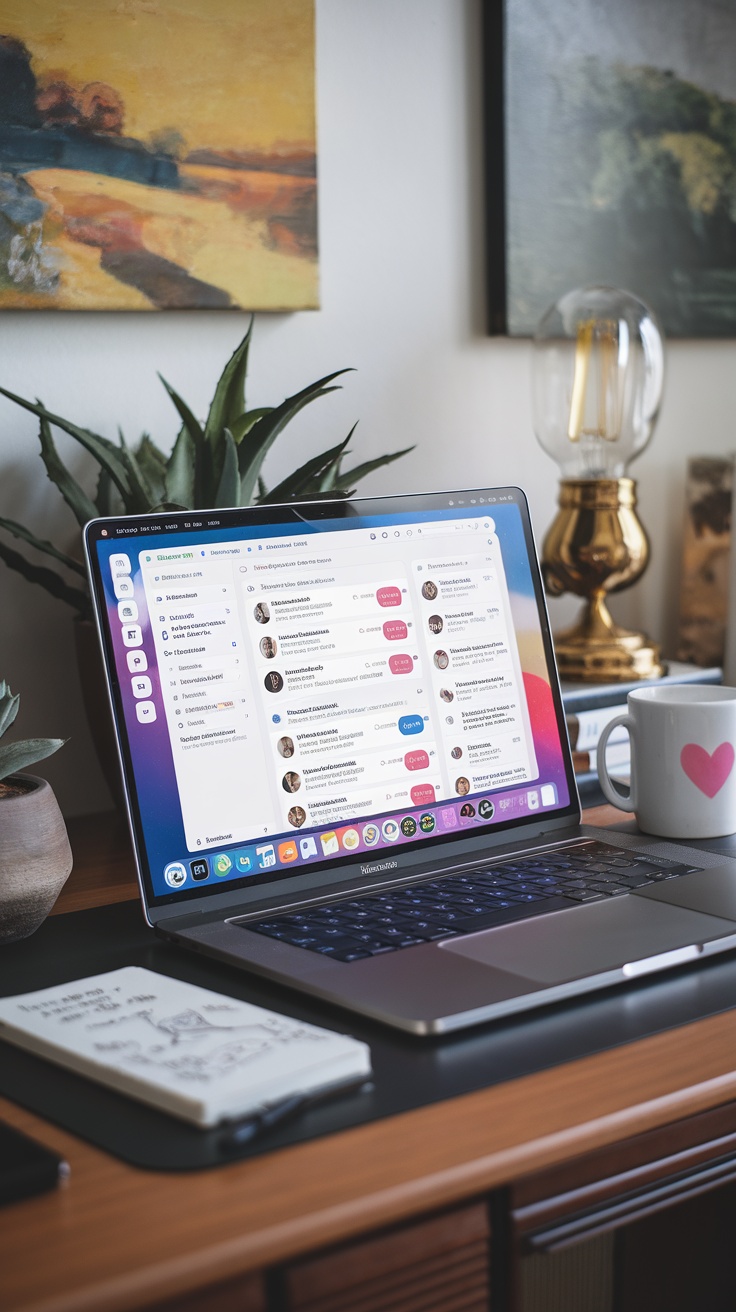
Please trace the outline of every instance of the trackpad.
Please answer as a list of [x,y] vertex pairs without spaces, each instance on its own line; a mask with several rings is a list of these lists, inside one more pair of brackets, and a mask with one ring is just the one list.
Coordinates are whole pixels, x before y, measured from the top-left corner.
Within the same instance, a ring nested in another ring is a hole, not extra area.
[[710,915],[630,896],[561,912],[533,917],[526,921],[480,932],[460,939],[454,939],[441,944],[442,950],[524,976],[537,982],[552,984],[588,977],[691,944],[699,944],[736,933],[734,922]]

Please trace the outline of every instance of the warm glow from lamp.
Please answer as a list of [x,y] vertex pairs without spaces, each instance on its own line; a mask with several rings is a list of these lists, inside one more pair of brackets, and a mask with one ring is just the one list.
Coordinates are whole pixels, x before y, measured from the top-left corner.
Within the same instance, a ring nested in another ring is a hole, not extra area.
[[632,585],[647,567],[649,542],[636,514],[635,483],[626,473],[629,463],[644,450],[653,433],[662,394],[664,371],[664,345],[654,314],[642,301],[625,291],[604,287],[587,287],[565,294],[541,319],[533,344],[533,411],[535,432],[541,446],[557,463],[561,473],[559,510],[543,544],[542,567],[546,589],[554,596],[570,591],[586,599],[582,617],[572,629],[554,635],[560,674],[571,680],[609,681],[657,677],[662,671],[658,648],[645,635],[618,628],[605,605],[608,594]]
[[650,440],[658,414],[664,377],[664,355],[662,338],[654,316],[647,306],[629,293],[606,287],[580,288],[565,295],[542,317],[535,336],[533,368],[533,407],[535,432],[542,448],[557,462],[564,478],[619,478]]

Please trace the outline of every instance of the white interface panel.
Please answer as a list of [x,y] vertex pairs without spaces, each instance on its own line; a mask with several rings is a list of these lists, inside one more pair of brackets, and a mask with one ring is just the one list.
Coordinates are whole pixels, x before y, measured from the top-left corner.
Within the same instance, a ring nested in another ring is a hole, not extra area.
[[[353,529],[142,551],[139,556],[182,809],[187,846],[192,852],[225,842],[241,842],[530,781],[538,775],[502,557],[491,516],[377,530]],[[147,678],[141,670],[141,705],[146,704]]]

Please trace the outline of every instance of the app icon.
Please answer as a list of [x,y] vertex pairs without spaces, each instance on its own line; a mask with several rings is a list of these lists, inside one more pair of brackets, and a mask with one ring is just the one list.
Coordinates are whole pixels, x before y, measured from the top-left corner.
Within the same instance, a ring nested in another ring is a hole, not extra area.
[[281,843],[278,848],[278,852],[279,860],[283,863],[291,862],[297,859],[298,855],[296,844],[293,840]]
[[380,832],[379,828],[376,824],[370,823],[365,825],[362,831],[363,842],[368,846],[374,846],[378,843],[380,836]]
[[339,851],[339,843],[337,835],[334,831],[328,831],[320,836],[322,849],[324,855],[331,855]]
[[456,811],[453,807],[443,807],[440,813],[442,823],[445,829],[449,829],[456,828],[458,823]]
[[142,675],[133,678],[131,682],[134,697],[138,699],[150,696],[152,689],[151,679],[146,675]]
[[113,578],[113,589],[115,597],[119,600],[132,598],[134,594],[134,589],[132,581],[129,576],[125,575]]
[[407,816],[402,819],[400,827],[403,835],[408,838],[412,837],[417,832],[417,824],[413,817]]
[[318,854],[317,845],[315,839],[311,836],[305,836],[300,841],[300,848],[302,859],[308,859]]
[[136,704],[136,712],[137,718],[140,723],[153,723],[156,719],[156,711],[155,704],[151,701],[138,701]]
[[207,879],[209,875],[209,866],[207,858],[201,857],[194,860],[190,861],[189,866],[190,872],[193,880],[198,881]]
[[112,576],[114,577],[119,574],[131,574],[131,564],[129,556],[124,553],[117,553],[110,558],[110,567]]
[[252,869],[252,856],[247,852],[241,852],[236,855],[236,866],[239,872],[246,873]]
[[265,869],[276,865],[276,857],[273,844],[262,845],[256,848],[256,855],[258,859],[259,868]]
[[419,825],[423,833],[431,833],[435,827],[435,816],[431,813],[423,813],[420,818]]
[[172,862],[167,865],[164,870],[164,877],[167,884],[173,888],[178,888],[186,882],[187,875],[184,865],[180,862]]
[[544,784],[541,789],[541,800],[543,806],[550,806],[555,805],[557,799],[555,786],[552,784]]
[[483,819],[488,820],[492,818],[495,808],[493,803],[488,799],[482,799],[478,805],[478,813]]
[[216,874],[221,877],[227,875],[232,868],[232,860],[225,852],[216,856],[213,860],[213,866]]
[[382,826],[382,833],[385,840],[389,842],[396,842],[400,833],[399,824],[393,819],[387,819]]
[[118,602],[118,614],[119,618],[122,623],[131,622],[135,622],[138,618],[139,613],[137,604],[132,600],[123,600]]
[[538,809],[539,805],[539,794],[536,790],[532,790],[527,793],[527,801],[530,810]]
[[139,650],[131,650],[126,653],[127,666],[131,673],[143,673],[148,667],[147,657],[144,652]]
[[124,626],[122,630],[122,637],[125,646],[131,648],[141,646],[143,641],[141,626],[133,624]]
[[349,828],[342,833],[342,842],[345,849],[351,851],[356,850],[360,843],[360,836],[357,830],[353,828]]

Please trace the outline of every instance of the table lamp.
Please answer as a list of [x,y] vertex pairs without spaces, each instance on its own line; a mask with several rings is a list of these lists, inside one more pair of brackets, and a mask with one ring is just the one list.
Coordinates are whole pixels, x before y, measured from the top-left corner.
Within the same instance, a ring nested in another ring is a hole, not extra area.
[[539,324],[533,345],[533,409],[535,433],[541,446],[558,464],[561,475],[558,512],[543,542],[542,571],[547,592],[556,596],[568,591],[587,599],[577,625],[554,636],[561,678],[574,681],[611,682],[658,677],[663,671],[658,647],[643,634],[616,626],[606,606],[606,594],[630,587],[642,574],[649,558],[649,543],[636,513],[635,482],[625,474],[629,464],[648,444],[656,421],[662,391],[664,367],[663,340],[652,310],[630,293],[609,287],[586,287],[568,292],[545,313]]

